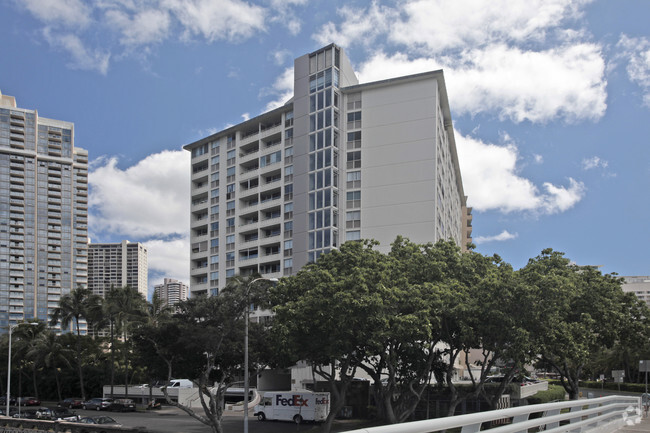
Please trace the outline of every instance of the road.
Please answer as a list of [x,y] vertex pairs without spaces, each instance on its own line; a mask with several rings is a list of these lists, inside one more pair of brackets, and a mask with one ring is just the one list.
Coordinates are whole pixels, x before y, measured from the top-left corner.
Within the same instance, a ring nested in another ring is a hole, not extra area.
[[[95,416],[100,414],[109,416],[127,427],[145,427],[149,432],[162,433],[211,433],[210,427],[205,425],[191,417],[179,409],[172,407],[165,407],[161,410],[142,412],[119,413],[111,412],[100,412],[80,409],[74,411],[81,416]],[[259,421],[251,415],[249,419],[249,433],[296,433],[305,432],[316,433],[320,431],[320,424],[304,423],[299,425],[289,422]],[[243,414],[239,412],[225,412],[222,422],[225,433],[243,433]],[[359,425],[353,421],[342,421],[337,420],[332,431],[339,432],[356,429]]]

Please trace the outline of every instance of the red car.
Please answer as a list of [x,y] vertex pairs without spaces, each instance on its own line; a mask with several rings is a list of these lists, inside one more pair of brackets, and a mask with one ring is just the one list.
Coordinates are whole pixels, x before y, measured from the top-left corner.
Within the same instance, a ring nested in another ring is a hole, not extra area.
[[18,404],[21,406],[39,406],[41,405],[41,401],[35,397],[19,397],[18,400]]
[[83,405],[83,400],[80,398],[67,398],[60,402],[59,402],[58,406],[65,408],[81,408]]

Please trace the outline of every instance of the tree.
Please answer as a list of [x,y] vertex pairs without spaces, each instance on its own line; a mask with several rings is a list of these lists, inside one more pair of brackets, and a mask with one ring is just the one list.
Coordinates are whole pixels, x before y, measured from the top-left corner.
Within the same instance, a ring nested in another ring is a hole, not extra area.
[[80,324],[81,320],[87,318],[90,305],[97,302],[96,295],[94,295],[87,289],[81,286],[64,295],[60,298],[58,307],[55,308],[51,317],[50,325],[55,326],[60,322],[62,329],[69,329],[70,325],[74,326],[76,333],[76,362],[78,370],[80,391],[83,399],[86,400],[86,396],[84,384],[83,367],[81,348],[81,335]]
[[42,365],[48,369],[53,370],[55,376],[57,396],[59,401],[63,400],[61,389],[60,372],[60,368],[71,367],[70,359],[72,356],[72,351],[64,346],[61,342],[59,337],[54,333],[50,331],[39,333],[35,340],[34,344],[27,353],[27,357],[34,359],[37,363]]
[[536,340],[539,347],[540,361],[560,374],[563,385],[571,399],[577,399],[579,394],[578,383],[584,368],[593,355],[601,348],[611,348],[620,337],[621,323],[625,323],[632,310],[626,310],[620,279],[610,275],[603,275],[594,267],[573,265],[561,252],[545,249],[538,257],[529,260],[528,264],[519,271],[522,280],[536,291],[536,301],[526,313],[534,316],[536,325],[531,334]]
[[[234,285],[225,289],[217,296],[198,296],[178,304],[178,312],[172,316],[161,317],[156,321],[142,324],[135,330],[133,339],[141,352],[155,352],[167,368],[168,382],[174,375],[191,378],[198,387],[200,401],[204,415],[169,398],[166,388],[162,388],[169,404],[177,406],[191,416],[208,426],[216,433],[222,433],[221,421],[223,414],[225,392],[241,373],[243,361],[244,323],[243,324],[244,309],[249,305],[247,297]],[[256,338],[268,339],[265,335],[261,335],[262,328],[251,324],[254,332],[251,333],[251,347],[262,347],[261,341]],[[250,364],[254,369],[267,363],[258,357],[269,355],[259,350],[253,350]]]
[[378,352],[377,330],[386,329],[385,317],[382,313],[385,296],[381,294],[387,274],[387,257],[372,248],[377,242],[346,242],[340,248],[320,257],[318,262],[306,266],[293,277],[284,279],[272,290],[275,316],[273,327],[277,348],[285,349],[285,360],[289,364],[302,360],[308,362],[316,374],[328,382],[333,401],[330,413],[325,423],[324,430],[329,431],[335,417],[344,405],[346,392],[355,375],[356,371],[367,356]]
[[131,326],[135,323],[142,322],[147,306],[146,301],[138,291],[130,286],[117,287],[119,288],[112,287],[106,296],[105,301],[105,310],[109,319],[111,328],[111,396],[113,392],[114,374],[114,350],[115,344],[113,326],[121,335],[122,343],[122,353],[124,368],[124,382],[126,395],[128,398],[129,370],[129,354],[131,347],[129,338]]

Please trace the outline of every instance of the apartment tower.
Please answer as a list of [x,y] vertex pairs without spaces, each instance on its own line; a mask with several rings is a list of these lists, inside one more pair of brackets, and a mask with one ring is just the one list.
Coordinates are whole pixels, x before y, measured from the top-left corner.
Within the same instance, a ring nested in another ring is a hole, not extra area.
[[126,240],[116,243],[106,243],[88,244],[89,249],[88,260],[88,287],[93,293],[103,297],[110,291],[111,287],[122,287],[128,285],[138,291],[146,300],[148,292],[148,273],[147,250],[142,243],[133,243]]
[[466,206],[446,91],[442,71],[435,71],[375,82],[360,84],[343,50],[333,44],[294,60],[294,95],[285,105],[185,146],[191,153],[191,294],[217,294],[231,276],[259,273],[266,277],[279,277],[295,273],[303,266],[347,241],[374,239],[380,242],[380,249],[387,252],[398,234],[417,242],[430,242],[451,238],[462,247],[471,241],[471,209]]
[[11,325],[30,319],[48,321],[53,309],[57,307],[61,296],[80,286],[87,285],[87,187],[88,158],[86,150],[74,147],[74,123],[40,117],[36,110],[18,108],[14,97],[0,94],[0,329],[4,331]]
[[154,288],[155,292],[159,298],[163,301],[165,305],[172,307],[180,302],[188,299],[189,289],[188,285],[175,279],[165,278],[163,284],[157,285]]

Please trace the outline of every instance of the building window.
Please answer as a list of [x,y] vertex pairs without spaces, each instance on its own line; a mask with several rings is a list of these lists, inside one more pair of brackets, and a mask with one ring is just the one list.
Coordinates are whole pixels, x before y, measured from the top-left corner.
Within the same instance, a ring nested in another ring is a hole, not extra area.
[[233,216],[235,213],[235,209],[236,203],[234,200],[232,201],[227,202],[227,216]]
[[361,187],[361,171],[355,171],[351,172],[347,172],[347,188],[350,189],[356,189]]
[[359,228],[360,226],[361,210],[356,210],[358,211],[351,211],[346,213],[346,228],[350,229],[353,228]]
[[232,149],[234,150],[229,150],[227,153],[227,165],[229,166],[235,164],[236,153],[236,149]]
[[361,111],[356,111],[358,112],[352,112],[347,114],[347,129],[357,129],[361,128]]
[[287,220],[292,219],[293,215],[293,203],[286,203],[284,206],[284,219]]
[[361,131],[356,131],[354,132],[349,132],[347,135],[347,150],[352,150],[361,148]]
[[347,155],[347,169],[351,169],[360,168],[361,166],[361,151],[356,151],[352,152],[348,152]]
[[361,191],[348,191],[346,194],[346,207],[349,208],[357,208],[361,207]]
[[234,165],[233,167],[229,167],[227,170],[227,182],[232,182],[235,180],[236,172],[236,168]]
[[268,155],[262,156],[260,159],[260,167],[264,167],[281,161],[282,157],[282,151],[277,151],[273,153]]
[[350,231],[346,232],[346,241],[354,241],[359,240],[361,239],[359,230],[354,230],[356,231]]
[[291,238],[292,236],[293,222],[291,221],[289,221],[284,223],[284,227],[285,239]]
[[349,111],[356,110],[360,110],[361,108],[361,93],[359,92],[357,93],[348,94],[347,99],[347,110]]

